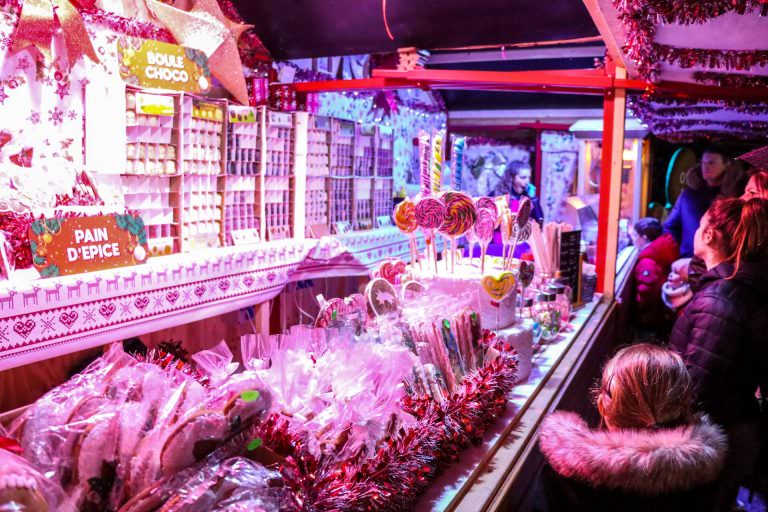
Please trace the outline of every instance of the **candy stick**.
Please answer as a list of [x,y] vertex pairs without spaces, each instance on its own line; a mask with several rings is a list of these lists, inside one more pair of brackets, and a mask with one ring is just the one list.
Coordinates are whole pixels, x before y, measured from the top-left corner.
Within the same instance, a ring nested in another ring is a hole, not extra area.
[[440,193],[442,185],[442,172],[445,130],[438,130],[432,138],[431,165],[431,190],[434,195],[438,195]]
[[421,194],[425,196],[431,192],[431,179],[429,162],[430,164],[430,139],[428,134],[422,131],[419,135],[418,140],[420,175]]
[[464,149],[466,141],[465,137],[461,136],[456,136],[452,136],[453,140],[451,155],[451,160],[454,168],[453,175],[453,189],[459,192],[462,188],[462,176],[464,164]]

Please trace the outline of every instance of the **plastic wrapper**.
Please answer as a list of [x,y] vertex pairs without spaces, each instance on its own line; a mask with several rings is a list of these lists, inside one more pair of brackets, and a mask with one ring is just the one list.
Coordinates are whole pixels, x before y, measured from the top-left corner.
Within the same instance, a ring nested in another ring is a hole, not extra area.
[[32,467],[26,460],[5,450],[0,450],[0,503],[0,512],[72,512],[76,510],[66,505],[64,494],[61,488]]

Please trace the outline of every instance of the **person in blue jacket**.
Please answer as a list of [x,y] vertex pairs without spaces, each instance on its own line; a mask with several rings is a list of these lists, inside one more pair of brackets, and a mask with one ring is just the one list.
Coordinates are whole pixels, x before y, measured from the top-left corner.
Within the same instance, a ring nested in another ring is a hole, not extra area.
[[672,235],[680,245],[680,257],[689,259],[693,254],[693,238],[703,214],[716,198],[727,197],[737,197],[743,192],[745,177],[740,165],[736,162],[729,159],[726,153],[720,148],[712,146],[704,150],[700,164],[690,169],[686,174],[686,184],[664,224],[664,230]]

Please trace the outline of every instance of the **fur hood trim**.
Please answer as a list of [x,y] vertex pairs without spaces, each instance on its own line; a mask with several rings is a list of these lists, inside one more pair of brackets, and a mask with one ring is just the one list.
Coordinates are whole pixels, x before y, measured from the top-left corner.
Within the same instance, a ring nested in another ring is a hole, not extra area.
[[712,424],[704,417],[694,424],[673,429],[652,430],[622,430],[618,431],[592,430],[578,415],[568,412],[555,412],[544,420],[539,437],[539,443],[542,452],[554,470],[563,477],[576,479],[594,487],[600,487],[644,495],[658,495],[678,491],[683,491],[710,483],[718,477],[727,448],[726,436],[718,426]]

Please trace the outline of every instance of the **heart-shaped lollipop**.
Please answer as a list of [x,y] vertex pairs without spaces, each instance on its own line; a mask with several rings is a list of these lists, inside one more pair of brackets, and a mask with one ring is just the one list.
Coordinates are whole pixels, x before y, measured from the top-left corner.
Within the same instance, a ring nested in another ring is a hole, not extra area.
[[488,275],[483,277],[481,284],[484,291],[488,294],[490,298],[496,302],[499,302],[505,298],[514,288],[516,280],[513,273],[504,271],[497,276]]

